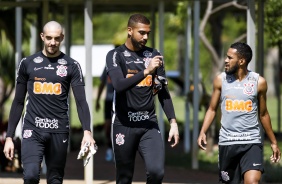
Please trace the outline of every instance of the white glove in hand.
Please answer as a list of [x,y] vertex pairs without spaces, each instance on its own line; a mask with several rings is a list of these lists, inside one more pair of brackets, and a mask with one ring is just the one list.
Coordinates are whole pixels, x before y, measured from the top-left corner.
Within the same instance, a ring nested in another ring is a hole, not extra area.
[[85,167],[88,163],[92,155],[93,155],[97,152],[98,148],[96,144],[95,143],[94,147],[90,146],[90,143],[88,142],[86,142],[80,151],[77,157],[77,159],[83,159],[84,163],[84,165]]

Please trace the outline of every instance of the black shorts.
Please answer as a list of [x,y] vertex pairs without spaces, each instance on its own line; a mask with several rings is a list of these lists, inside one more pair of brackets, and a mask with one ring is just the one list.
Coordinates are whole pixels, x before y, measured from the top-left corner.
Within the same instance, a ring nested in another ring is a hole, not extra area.
[[106,120],[107,119],[111,119],[112,105],[113,102],[110,100],[105,100],[104,113],[104,119]]
[[237,145],[219,146],[219,177],[221,182],[224,183],[230,183],[239,184],[243,179],[243,175],[246,171],[253,170],[258,170],[262,172],[262,174],[264,170],[263,163],[263,148],[262,144],[241,144]]

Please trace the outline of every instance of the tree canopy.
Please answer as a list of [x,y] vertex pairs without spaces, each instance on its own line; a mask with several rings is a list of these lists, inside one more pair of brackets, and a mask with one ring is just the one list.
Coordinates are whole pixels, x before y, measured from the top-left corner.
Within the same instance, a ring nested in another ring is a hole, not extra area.
[[281,12],[282,6],[282,1],[280,0],[269,0],[265,2],[265,29],[269,39],[267,39],[268,44],[272,45],[273,46],[281,45],[282,43],[282,10]]

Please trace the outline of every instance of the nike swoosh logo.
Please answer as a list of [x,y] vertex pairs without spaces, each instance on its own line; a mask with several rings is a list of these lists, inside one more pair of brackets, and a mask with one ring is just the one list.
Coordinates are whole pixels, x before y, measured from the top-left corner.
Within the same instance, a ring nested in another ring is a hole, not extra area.
[[36,68],[35,66],[34,71],[36,71],[42,69],[43,67]]
[[67,139],[66,139],[62,141],[64,142],[63,143],[67,142]]
[[257,166],[262,164],[257,164],[253,163],[253,166]]

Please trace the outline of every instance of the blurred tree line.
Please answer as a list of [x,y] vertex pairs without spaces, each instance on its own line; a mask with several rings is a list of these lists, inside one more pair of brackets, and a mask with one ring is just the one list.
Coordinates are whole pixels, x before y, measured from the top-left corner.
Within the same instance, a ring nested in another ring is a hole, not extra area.
[[[238,37],[242,41],[246,41],[244,35],[246,32],[246,10],[242,7],[246,6],[246,1],[238,1],[237,6],[233,6],[237,1],[222,3],[210,1],[201,1],[201,31],[200,36],[201,40],[200,47],[200,72],[203,83],[207,86],[208,91],[211,91],[211,82],[215,74],[222,70],[226,50]],[[15,83],[15,8],[0,7],[0,122],[2,122],[4,110],[3,106],[12,93]],[[193,1],[186,1],[184,2],[179,2],[175,12],[165,13],[165,26],[164,55],[166,66],[166,70],[177,70],[183,72],[185,46],[183,41],[185,37],[185,22],[187,18],[187,7],[189,2],[193,9]],[[114,44],[116,45],[123,44],[127,36],[126,27],[129,15],[136,12],[122,13],[94,13],[93,16],[93,44]],[[265,2],[265,30],[267,41],[266,46],[279,46],[280,49],[282,44],[281,23],[281,14],[282,2],[279,0],[269,0]],[[23,33],[22,56],[30,55],[29,42],[31,35],[29,26],[34,25],[38,27],[38,40],[42,24],[38,23],[39,17],[38,11],[23,9]],[[81,44],[84,44],[84,15],[82,10],[80,13],[72,13],[71,16],[71,45]],[[51,11],[49,16],[49,20],[54,19],[64,24],[64,18],[63,11]],[[156,35],[156,48],[158,48],[158,36]],[[142,12],[150,17],[150,12]],[[158,24],[156,21],[156,33],[158,32]],[[190,57],[191,65],[191,69],[193,66],[193,61]],[[149,39],[148,46],[153,45]],[[207,14],[208,10],[213,13]],[[193,70],[190,75],[193,76]],[[192,21],[192,27],[194,26]]]

